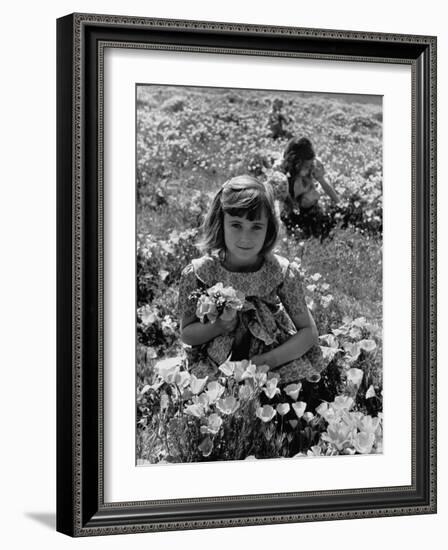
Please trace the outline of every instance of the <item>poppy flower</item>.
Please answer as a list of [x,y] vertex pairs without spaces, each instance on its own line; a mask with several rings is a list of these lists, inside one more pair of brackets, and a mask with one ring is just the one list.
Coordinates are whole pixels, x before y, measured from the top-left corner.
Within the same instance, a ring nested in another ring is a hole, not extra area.
[[208,411],[209,407],[209,401],[208,396],[204,393],[203,393],[198,396],[193,396],[192,400],[193,404],[197,404],[201,406],[204,410],[206,412]]
[[303,418],[307,423],[311,422],[314,418],[314,414],[312,412],[308,411],[303,414]]
[[193,373],[190,378],[190,388],[193,394],[197,395],[203,390],[208,379],[208,375],[204,378],[197,378]]
[[331,406],[334,410],[338,412],[343,412],[341,411],[345,410],[349,411],[353,405],[355,403],[354,402],[353,398],[346,396],[336,396]]
[[324,346],[320,346],[321,352],[322,350],[323,357],[326,362],[326,364],[330,363],[338,352],[341,351],[339,348]]
[[264,392],[269,399],[271,399],[276,395],[280,393],[280,389],[277,387],[278,379],[276,378],[271,378],[266,382],[266,386],[263,389]]
[[359,341],[358,344],[360,348],[367,352],[371,352],[376,349],[377,346],[375,341],[370,339],[366,339]]
[[246,379],[247,378],[249,373],[253,371],[248,370],[249,366],[251,365],[250,361],[246,360],[242,360],[244,361],[236,361],[234,364],[234,372],[235,380],[240,383],[243,379],[244,375]]
[[214,404],[221,396],[225,390],[224,386],[215,381],[211,381],[207,386],[207,389],[205,393],[207,396],[209,403],[210,404]]
[[259,387],[263,386],[266,382],[267,378],[267,373],[265,372],[261,372],[257,371],[257,372],[254,379],[257,383]]
[[234,413],[239,407],[239,403],[235,397],[228,397],[224,399],[219,399],[216,404],[217,409],[224,414],[229,415]]
[[365,432],[359,432],[354,436],[353,444],[357,452],[361,454],[367,454],[371,453],[372,449],[375,439],[374,433],[370,432],[371,433]]
[[155,367],[155,371],[164,381],[168,383],[172,383],[176,374],[180,371],[181,359],[180,357],[175,357],[162,360],[156,363]]
[[201,426],[200,430],[202,434],[206,433],[210,434],[215,435],[218,433],[221,426],[223,422],[221,417],[218,414],[214,413],[207,418],[207,425],[203,426]]
[[235,366],[235,362],[230,361],[226,361],[221,365],[219,366],[219,370],[226,376],[232,376],[234,372]]
[[191,404],[193,405],[189,405],[184,408],[184,413],[187,415],[193,416],[197,418],[202,418],[205,414],[204,408],[199,404]]
[[322,450],[320,446],[316,445],[314,446],[312,446],[307,452],[307,456],[322,456]]
[[207,318],[210,323],[214,323],[218,317],[218,310],[215,304],[210,297],[203,295],[199,297],[196,310],[196,315],[204,324]]
[[380,417],[373,417],[369,415],[363,415],[358,422],[358,428],[360,432],[371,433],[376,433],[380,424]]
[[142,323],[145,325],[151,325],[157,321],[158,317],[158,311],[156,308],[155,310],[148,305],[147,305],[140,307],[137,311],[137,313],[141,319]]
[[210,456],[213,450],[213,443],[212,439],[208,436],[200,443],[199,447],[198,447],[204,457],[206,457]]
[[272,406],[268,405],[264,405],[263,407],[259,407],[256,412],[256,416],[261,420],[266,423],[270,421],[276,416],[276,412],[274,408]]
[[307,403],[300,401],[299,402],[293,403],[292,406],[297,417],[300,418],[302,417],[305,411],[307,404]]
[[241,380],[244,380],[250,378],[254,378],[256,374],[257,366],[251,363],[246,367],[246,368],[242,374],[241,376]]
[[353,362],[359,357],[361,350],[358,343],[354,343],[346,342],[343,345],[345,351],[348,353],[350,362]]
[[302,387],[302,386],[301,382],[297,384],[291,384],[287,385],[284,389],[284,392],[295,401],[297,400],[299,394]]
[[322,402],[317,408],[316,406],[315,412],[321,416],[325,416],[324,415],[327,411],[329,407],[328,403],[326,402]]
[[328,442],[335,446],[339,452],[343,450],[347,447],[351,445],[350,436],[352,431],[349,426],[339,422],[334,422],[329,424],[327,428],[327,432],[324,432],[321,437],[323,440]]
[[168,396],[165,392],[163,392],[160,399],[160,409],[162,413],[168,409],[170,400]]
[[336,337],[332,334],[327,334],[319,336],[319,341],[323,343],[327,346],[331,348],[339,348],[339,343]]
[[289,403],[281,403],[277,405],[276,409],[279,415],[283,417],[285,415],[290,411],[290,407]]
[[190,381],[190,375],[191,374],[186,371],[180,371],[175,374],[174,378],[174,382],[178,387],[181,390],[185,389],[188,385]]
[[361,384],[363,377],[364,374],[362,370],[357,368],[351,368],[346,372],[347,377],[347,381],[355,386],[359,387]]
[[250,399],[252,395],[253,391],[248,385],[241,385],[239,389],[239,393],[238,394],[240,399],[244,401],[246,401]]

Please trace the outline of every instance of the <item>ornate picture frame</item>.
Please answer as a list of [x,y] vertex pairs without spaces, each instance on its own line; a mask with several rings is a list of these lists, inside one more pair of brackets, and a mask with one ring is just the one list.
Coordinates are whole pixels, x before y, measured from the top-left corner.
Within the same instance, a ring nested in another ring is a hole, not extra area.
[[[341,519],[436,513],[436,42],[436,37],[222,23],[84,14],[73,14],[57,20],[57,290],[58,296],[57,317],[57,530],[71,536],[81,536]],[[296,492],[283,492],[226,496],[152,499],[150,487],[146,500],[107,502],[104,497],[104,371],[104,230],[104,92],[104,51],[110,47],[128,50],[151,49],[170,52],[208,52],[224,56],[229,54],[332,61],[407,65],[411,67],[412,79],[411,145],[412,203],[412,270],[411,276],[412,301],[411,404],[412,414],[411,485]]]

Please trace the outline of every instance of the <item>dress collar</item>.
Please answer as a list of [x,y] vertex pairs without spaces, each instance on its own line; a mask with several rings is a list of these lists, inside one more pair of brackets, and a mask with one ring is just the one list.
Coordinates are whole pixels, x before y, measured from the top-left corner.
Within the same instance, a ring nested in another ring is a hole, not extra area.
[[243,292],[247,296],[262,296],[268,294],[283,282],[289,263],[287,259],[274,254],[270,254],[266,256],[262,265],[256,272],[237,272],[227,270],[222,264],[218,254],[210,254],[192,261],[193,268],[196,276],[202,283],[209,287],[219,282],[221,282]]

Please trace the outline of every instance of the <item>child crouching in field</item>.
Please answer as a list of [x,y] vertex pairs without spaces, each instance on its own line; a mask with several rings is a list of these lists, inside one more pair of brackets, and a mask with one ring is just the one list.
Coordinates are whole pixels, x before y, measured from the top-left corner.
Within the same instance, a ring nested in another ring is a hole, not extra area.
[[284,103],[281,99],[275,98],[272,105],[272,110],[269,114],[268,123],[270,134],[273,139],[284,138],[292,138],[292,133],[284,127],[289,124],[291,120],[283,114],[282,110]]
[[[315,376],[323,369],[323,363],[315,323],[306,305],[298,266],[273,252],[279,229],[279,221],[276,215],[272,188],[249,176],[238,176],[227,181],[215,196],[203,225],[203,239],[201,247],[205,254],[192,262],[182,271],[179,294],[179,306],[182,340],[191,347],[189,369],[198,377],[209,376],[210,380],[218,375],[218,367],[230,357],[234,360],[250,359],[255,365],[268,365],[271,376],[277,376],[281,385]],[[218,316],[216,307],[205,300],[198,305],[198,296],[219,284],[235,304],[234,309],[225,310]],[[207,321],[207,312],[214,322]]]
[[324,175],[325,170],[321,161],[317,158],[311,141],[305,137],[300,138],[293,138],[287,143],[283,155],[283,170],[286,175],[288,183],[287,197],[282,214],[282,219],[287,227],[299,226],[307,239],[311,236],[318,237],[322,240],[327,237],[334,224],[330,216],[323,211],[319,203],[320,194],[316,187],[315,182],[316,180],[334,203],[339,203],[339,196]]

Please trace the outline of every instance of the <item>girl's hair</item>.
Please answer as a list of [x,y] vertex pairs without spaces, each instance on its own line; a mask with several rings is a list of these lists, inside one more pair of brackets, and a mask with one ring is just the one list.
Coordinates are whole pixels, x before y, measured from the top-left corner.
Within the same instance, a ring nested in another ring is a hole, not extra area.
[[277,98],[273,101],[272,105],[273,109],[279,109],[283,108],[284,104],[284,103],[282,99]]
[[264,211],[269,219],[265,241],[260,254],[266,255],[274,248],[279,232],[279,221],[276,212],[273,191],[270,185],[262,183],[250,175],[240,175],[225,182],[214,198],[202,226],[203,239],[197,246],[204,252],[221,251],[225,250],[224,229],[224,213],[234,216],[246,217],[251,221],[259,219]]
[[304,161],[313,160],[316,156],[312,143],[308,138],[304,137],[300,138],[295,137],[290,139],[285,148],[283,155],[283,168],[288,180],[288,189],[290,196],[293,196],[293,191],[294,181],[301,168]]

